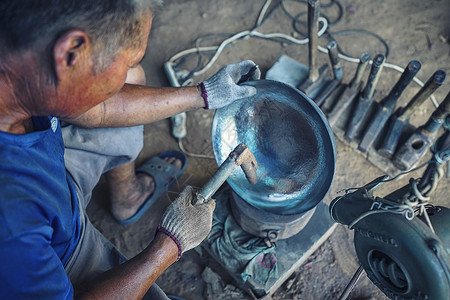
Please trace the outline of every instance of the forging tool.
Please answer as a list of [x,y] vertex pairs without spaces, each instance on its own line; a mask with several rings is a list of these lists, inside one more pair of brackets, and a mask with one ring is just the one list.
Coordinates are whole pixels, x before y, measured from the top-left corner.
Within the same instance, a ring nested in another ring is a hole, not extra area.
[[308,78],[298,86],[298,89],[305,93],[308,96],[313,98],[315,92],[320,88],[321,84],[325,81],[326,75],[328,73],[329,67],[327,64],[322,66],[319,70],[317,67],[318,43],[319,20],[320,10],[320,4],[319,0],[308,0],[308,23],[309,55],[308,59],[309,65],[309,69]]
[[327,116],[328,122],[332,128],[346,110],[350,109],[352,103],[360,91],[362,86],[362,77],[368,63],[370,59],[370,53],[363,53],[360,58],[360,60],[356,70],[356,74],[349,84],[348,84],[330,112]]
[[402,145],[394,156],[393,161],[394,165],[401,170],[408,170],[420,160],[429,148],[435,139],[438,129],[442,126],[450,112],[450,92],[443,101],[433,113],[427,122],[422,126],[416,129],[412,135],[409,138],[406,143]]
[[320,92],[314,99],[315,103],[319,106],[321,106],[334,90],[335,90],[342,80],[343,76],[343,72],[341,63],[338,56],[338,52],[337,43],[333,40],[328,42],[327,46],[329,57],[333,72],[333,80],[329,81],[328,83]]
[[367,118],[367,115],[372,104],[376,85],[379,79],[386,57],[382,54],[378,54],[373,60],[372,65],[366,86],[359,97],[352,115],[351,117],[344,136],[348,140],[353,140],[358,137],[362,130],[363,130],[363,126]]
[[359,144],[358,149],[363,153],[367,152],[374,143],[376,139],[379,135],[387,121],[394,111],[397,101],[405,89],[415,76],[421,67],[420,62],[414,60],[409,62],[398,81],[387,96],[382,99],[377,107],[375,114],[371,120]]
[[403,131],[406,126],[409,122],[410,117],[419,106],[434,93],[434,91],[442,85],[446,77],[446,73],[441,70],[437,70],[429,79],[419,91],[408,103],[406,107],[400,108],[391,116],[388,129],[378,152],[382,156],[388,158],[392,157],[396,149]]
[[236,168],[240,165],[247,179],[251,184],[255,184],[257,181],[257,176],[256,172],[258,165],[253,153],[249,150],[247,146],[243,144],[238,144],[234,149],[213,175],[198,193],[196,199],[194,199],[195,203],[200,202],[206,203],[211,199],[214,194],[222,185]]

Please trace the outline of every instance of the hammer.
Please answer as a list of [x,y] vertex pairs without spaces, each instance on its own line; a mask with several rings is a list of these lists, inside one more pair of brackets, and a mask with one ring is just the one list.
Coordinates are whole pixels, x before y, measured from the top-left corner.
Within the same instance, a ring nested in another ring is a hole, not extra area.
[[396,103],[399,98],[407,86],[413,79],[421,67],[420,62],[414,60],[409,62],[407,66],[398,81],[387,96],[381,100],[374,116],[364,134],[359,144],[358,149],[364,153],[368,151],[370,147],[371,147],[382,130],[387,121],[395,109]]
[[341,64],[339,58],[338,54],[337,43],[333,40],[328,42],[327,46],[330,62],[332,66],[333,74],[333,78],[321,91],[315,98],[314,101],[318,106],[321,106],[332,92],[337,88],[341,81],[343,76],[343,72]]
[[346,131],[344,137],[348,140],[352,140],[356,138],[360,133],[367,117],[368,112],[373,100],[374,91],[379,78],[386,58],[383,54],[378,54],[373,60],[372,65],[367,83],[362,93],[359,97],[354,110]]
[[356,70],[356,74],[350,83],[348,84],[336,103],[333,108],[327,116],[330,126],[333,127],[342,114],[348,109],[355,98],[358,94],[361,88],[362,78],[363,74],[370,59],[370,53],[363,53],[360,58],[360,60]]
[[258,166],[255,157],[245,144],[239,144],[229,155],[227,158],[209,180],[197,194],[193,204],[200,202],[207,203],[214,194],[229,177],[236,167],[241,166],[247,179],[251,184],[255,184],[257,181],[257,176],[256,171]]
[[409,138],[405,144],[403,144],[394,156],[393,162],[396,167],[401,170],[408,170],[420,160],[433,142],[439,129],[445,121],[446,117],[450,115],[450,92],[440,105],[433,113],[427,122],[422,126],[416,129],[412,135]]
[[328,64],[324,65],[319,69],[317,67],[318,41],[319,22],[320,8],[320,0],[307,0],[308,8],[308,23],[309,55],[308,59],[309,65],[309,69],[308,78],[298,86],[298,89],[304,92],[308,96],[310,97],[312,93],[318,89],[322,82],[326,79],[326,75],[328,72],[329,67]]
[[409,120],[414,111],[429,97],[434,93],[434,91],[442,85],[446,78],[446,74],[443,70],[438,70],[429,79],[419,91],[404,108],[399,108],[391,118],[389,122],[389,126],[381,146],[378,150],[378,153],[382,156],[388,158],[392,157],[396,149],[404,128],[409,122]]

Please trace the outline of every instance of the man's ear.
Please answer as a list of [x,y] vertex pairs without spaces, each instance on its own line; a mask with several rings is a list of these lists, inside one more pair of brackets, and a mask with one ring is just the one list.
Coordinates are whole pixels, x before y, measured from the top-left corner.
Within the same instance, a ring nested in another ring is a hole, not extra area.
[[71,30],[60,37],[56,42],[53,49],[53,54],[54,64],[58,81],[62,80],[67,74],[67,72],[72,70],[76,67],[81,64],[86,64],[86,62],[82,62],[83,59],[90,59],[89,53],[90,41],[86,33],[80,30]]

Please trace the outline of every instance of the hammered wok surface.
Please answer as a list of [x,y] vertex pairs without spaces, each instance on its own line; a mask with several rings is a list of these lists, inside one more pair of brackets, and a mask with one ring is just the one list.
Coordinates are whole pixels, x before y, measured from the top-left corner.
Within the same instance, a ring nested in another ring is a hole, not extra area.
[[251,205],[269,212],[285,215],[298,214],[306,211],[316,206],[326,195],[331,185],[334,175],[336,154],[333,134],[325,117],[317,105],[299,91],[283,83],[269,80],[259,80],[243,83],[256,88],[256,95],[242,100],[237,101],[226,107],[217,110],[214,116],[212,126],[212,139],[214,154],[218,165],[222,164],[233,149],[240,143],[244,143],[254,155],[259,165],[257,172],[258,181],[255,185],[248,182],[243,171],[238,167],[227,180],[233,190]]

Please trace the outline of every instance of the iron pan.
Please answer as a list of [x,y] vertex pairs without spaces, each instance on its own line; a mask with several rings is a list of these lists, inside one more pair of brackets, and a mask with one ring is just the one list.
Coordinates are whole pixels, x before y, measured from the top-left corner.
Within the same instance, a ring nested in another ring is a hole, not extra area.
[[216,110],[212,124],[212,139],[214,154],[218,165],[222,164],[231,152],[239,143],[243,143],[252,151],[258,163],[258,182],[253,185],[248,183],[242,170],[238,167],[227,180],[231,188],[242,198],[254,207],[276,214],[289,215],[302,213],[316,206],[325,196],[328,192],[334,177],[336,155],[334,137],[330,127],[324,115],[315,103],[298,90],[278,81],[263,80],[242,83],[256,88],[256,94],[251,97],[237,101],[223,108]]

